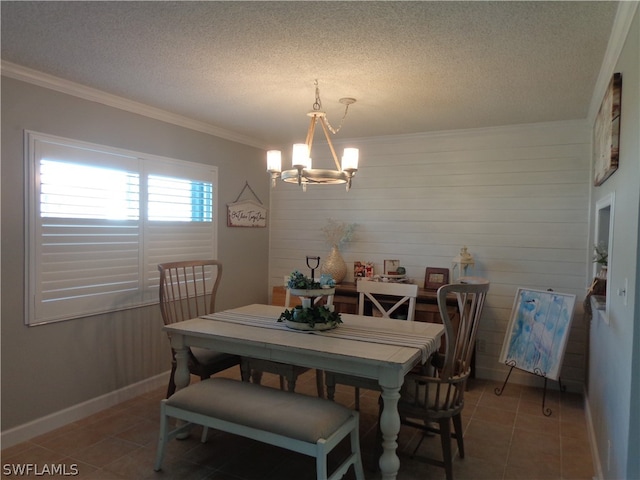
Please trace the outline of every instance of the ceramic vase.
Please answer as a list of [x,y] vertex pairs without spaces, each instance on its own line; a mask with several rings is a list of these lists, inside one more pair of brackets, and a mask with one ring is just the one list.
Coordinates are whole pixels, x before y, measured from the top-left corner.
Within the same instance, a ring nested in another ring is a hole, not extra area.
[[321,269],[321,274],[330,274],[336,283],[337,284],[341,283],[345,278],[347,271],[347,266],[336,244],[333,246],[330,253],[323,263]]

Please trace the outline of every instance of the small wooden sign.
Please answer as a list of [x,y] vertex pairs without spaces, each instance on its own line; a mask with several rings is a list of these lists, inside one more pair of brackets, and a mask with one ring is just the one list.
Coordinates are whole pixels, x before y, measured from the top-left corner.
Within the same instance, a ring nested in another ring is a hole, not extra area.
[[[227,204],[228,217],[227,218],[227,226],[232,227],[256,227],[261,228],[266,227],[267,221],[267,210],[263,205],[261,201],[246,181],[245,185],[234,202]],[[247,188],[253,195],[256,200],[248,199],[244,200],[240,200],[240,198]]]
[[250,200],[244,200],[239,202],[235,202],[227,205],[228,213],[228,218],[227,225],[230,227],[266,227],[267,219],[267,209],[257,202]]

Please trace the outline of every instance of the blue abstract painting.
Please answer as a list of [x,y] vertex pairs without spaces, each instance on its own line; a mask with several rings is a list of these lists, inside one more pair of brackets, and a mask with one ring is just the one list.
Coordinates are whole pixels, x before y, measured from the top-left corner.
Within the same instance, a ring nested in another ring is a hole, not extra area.
[[551,291],[535,290],[519,288],[514,303],[500,358],[500,362],[550,379],[557,380],[559,376],[572,318],[575,300],[575,295],[565,294]]

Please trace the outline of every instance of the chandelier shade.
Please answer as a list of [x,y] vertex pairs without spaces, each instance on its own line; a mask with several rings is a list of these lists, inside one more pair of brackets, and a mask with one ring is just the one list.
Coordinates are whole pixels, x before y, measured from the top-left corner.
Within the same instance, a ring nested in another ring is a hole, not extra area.
[[[319,91],[316,79],[316,100],[313,106],[313,110],[307,114],[311,118],[305,143],[294,144],[292,151],[292,169],[282,171],[282,156],[280,150],[268,150],[267,155],[267,171],[271,174],[272,186],[276,186],[278,176],[286,183],[297,183],[305,191],[308,184],[328,185],[345,184],[348,192],[352,183],[352,178],[358,170],[358,162],[359,152],[357,148],[349,147],[345,148],[342,158],[342,162],[339,161],[330,137],[330,132],[335,134],[340,130],[342,123],[338,129],[333,129],[326,118],[326,113],[320,110],[321,106]],[[313,169],[311,154],[316,124],[320,124],[335,164],[336,169]],[[356,101],[352,98],[343,98],[339,101],[345,105],[345,112],[343,116],[343,121],[346,116],[349,106]]]

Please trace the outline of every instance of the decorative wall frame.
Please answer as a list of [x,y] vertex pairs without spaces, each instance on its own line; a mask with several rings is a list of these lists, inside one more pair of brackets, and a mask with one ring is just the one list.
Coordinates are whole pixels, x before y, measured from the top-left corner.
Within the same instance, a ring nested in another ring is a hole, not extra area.
[[363,278],[372,278],[374,270],[372,262],[368,262],[354,261],[354,279]]
[[[246,181],[245,185],[234,202],[227,204],[227,227],[266,227],[267,221],[267,210],[263,205],[261,201]],[[238,201],[247,188],[248,188],[257,201],[251,199]]]
[[397,271],[397,270],[400,265],[400,261],[398,260],[394,260],[388,259],[390,260],[384,260],[384,266],[383,270],[385,275],[392,274],[396,275]]
[[606,91],[598,113],[595,120],[593,136],[594,140],[593,150],[594,152],[594,186],[600,186],[617,170],[619,162],[619,145],[621,101],[622,78],[620,73],[614,73]]
[[519,288],[515,298],[499,361],[509,366],[554,380],[558,379],[569,334],[576,295],[548,291]]
[[426,270],[425,277],[424,288],[430,290],[436,290],[442,286],[449,283],[449,268],[435,268],[427,267]]

